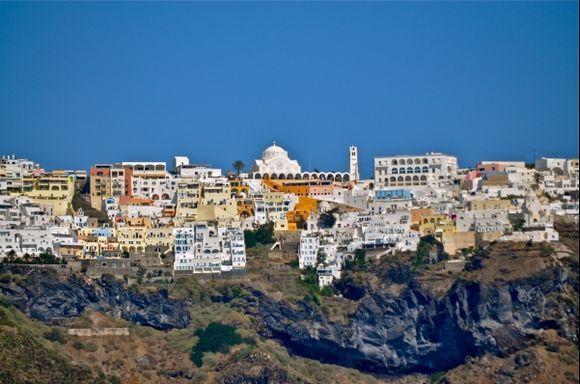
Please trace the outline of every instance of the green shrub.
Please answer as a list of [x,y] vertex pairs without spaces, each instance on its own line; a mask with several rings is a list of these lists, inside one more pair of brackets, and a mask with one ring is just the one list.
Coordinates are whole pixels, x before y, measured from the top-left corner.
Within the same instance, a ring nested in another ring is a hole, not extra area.
[[51,329],[51,330],[44,333],[43,337],[48,340],[62,344],[66,343],[65,342],[65,339],[63,334],[59,329],[55,328]]
[[75,340],[72,344],[72,347],[79,350],[82,350],[84,346],[83,345],[79,340]]
[[244,233],[244,237],[245,245],[247,248],[251,248],[255,246],[256,244],[256,236],[254,232],[254,231],[249,230],[245,230]]
[[333,287],[331,286],[324,286],[321,290],[321,295],[327,297],[331,297],[335,295],[335,291]]
[[200,328],[196,330],[195,334],[199,339],[196,345],[192,349],[190,356],[190,358],[198,368],[203,365],[203,355],[207,352],[216,352],[225,353],[229,352],[230,347],[234,345],[243,343],[244,341],[241,336],[236,333],[234,327],[215,322],[211,322],[206,328]]
[[84,349],[89,352],[93,352],[97,351],[98,348],[97,345],[91,342],[90,342],[83,345],[83,349]]
[[336,221],[336,219],[332,212],[325,212],[321,214],[320,215],[318,219],[318,226],[323,229],[329,229],[333,227]]

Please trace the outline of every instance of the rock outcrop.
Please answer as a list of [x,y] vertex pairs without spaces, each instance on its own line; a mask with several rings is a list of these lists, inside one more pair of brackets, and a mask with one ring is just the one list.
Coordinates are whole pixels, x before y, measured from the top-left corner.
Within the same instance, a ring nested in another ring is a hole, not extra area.
[[494,284],[457,280],[444,297],[437,299],[412,281],[400,295],[395,296],[382,291],[370,291],[359,301],[357,309],[346,324],[329,321],[314,304],[303,302],[298,306],[274,300],[254,289],[239,305],[240,309],[260,320],[262,335],[279,339],[295,354],[364,371],[385,374],[414,372],[423,373],[447,370],[463,363],[466,357],[480,355],[487,352],[500,356],[520,349],[533,340],[535,335],[545,329],[556,329],[560,334],[573,342],[578,342],[578,304],[562,297],[578,297],[578,273],[576,264],[574,271],[564,268],[554,268],[545,271],[540,275],[521,280]]
[[87,310],[95,310],[108,312],[114,317],[124,319],[140,325],[150,326],[156,329],[163,330],[186,327],[189,323],[190,317],[188,310],[189,303],[172,300],[168,298],[167,291],[163,290],[153,294],[146,295],[124,287],[123,283],[107,275],[97,280],[87,280],[74,276],[62,278],[50,270],[28,269],[24,267],[12,267],[14,272],[25,274],[26,278],[15,283],[0,285],[0,294],[4,295],[7,301],[32,318],[44,322],[77,317]]

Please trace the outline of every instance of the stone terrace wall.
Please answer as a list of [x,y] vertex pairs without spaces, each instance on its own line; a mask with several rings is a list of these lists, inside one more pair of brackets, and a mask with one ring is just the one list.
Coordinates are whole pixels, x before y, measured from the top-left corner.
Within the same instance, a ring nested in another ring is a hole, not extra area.
[[67,330],[67,335],[72,335],[85,337],[100,336],[129,336],[129,328],[86,328],[74,329],[72,328]]

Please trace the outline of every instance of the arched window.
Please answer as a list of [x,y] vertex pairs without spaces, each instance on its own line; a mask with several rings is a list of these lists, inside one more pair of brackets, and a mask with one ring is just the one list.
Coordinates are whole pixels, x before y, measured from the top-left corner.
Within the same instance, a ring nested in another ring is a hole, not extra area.
[[408,167],[407,169],[407,173],[412,174],[413,172],[413,168],[412,167]]
[[398,162],[395,158],[392,162],[392,165],[398,165]]
[[399,165],[405,165],[406,164],[404,159],[402,159],[399,161]]
[[399,171],[400,174],[405,174],[406,173],[405,168],[400,168]]
[[415,167],[415,173],[421,173],[421,168],[419,167]]
[[428,173],[429,172],[429,168],[425,166],[422,168],[422,172],[424,173]]
[[392,174],[398,174],[398,169],[396,168],[392,168],[391,171]]

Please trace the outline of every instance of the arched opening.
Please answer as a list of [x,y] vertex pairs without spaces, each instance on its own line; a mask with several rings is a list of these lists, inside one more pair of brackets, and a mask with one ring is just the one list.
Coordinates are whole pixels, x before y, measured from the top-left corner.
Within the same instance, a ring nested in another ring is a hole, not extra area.
[[341,174],[337,174],[335,178],[335,181],[338,182],[342,182],[343,180],[343,178]]
[[418,182],[419,181],[419,177],[416,175],[412,177],[413,181],[414,182]]
[[422,168],[422,172],[424,173],[428,173],[429,172],[429,168],[425,166]]
[[396,183],[396,177],[390,177],[390,182],[392,183]]
[[270,179],[275,180],[279,179],[278,178],[278,175],[276,173],[272,173],[270,176]]
[[392,165],[399,165],[397,160],[395,158],[392,162]]
[[413,168],[412,167],[408,167],[407,169],[407,173],[412,174],[413,172]]
[[260,173],[255,173],[254,176],[255,179],[261,179],[261,177],[262,177]]
[[350,176],[349,174],[345,174],[343,177],[343,181],[346,182],[350,181]]
[[155,170],[160,171],[164,171],[165,169],[165,167],[163,165],[159,164],[155,166]]
[[294,175],[293,174],[289,174],[285,177],[287,178],[285,179],[292,180],[294,179]]
[[421,164],[421,160],[419,158],[415,158],[414,160],[414,164]]
[[392,168],[391,171],[392,174],[398,174],[398,169],[396,168]]
[[399,161],[399,165],[406,165],[406,163],[404,159],[402,159]]
[[327,175],[327,180],[332,181],[334,181],[334,175],[330,174]]
[[169,200],[170,198],[168,194],[167,193],[163,193],[161,197],[163,200]]
[[265,180],[269,180],[270,179],[270,175],[266,173],[263,175],[263,179]]
[[286,179],[286,175],[282,174],[279,174],[278,177],[279,180],[283,180]]
[[299,180],[303,179],[302,178],[302,175],[298,173],[297,173],[294,178],[294,179]]
[[313,174],[310,175],[310,179],[313,180],[318,180],[318,175],[313,173]]
[[155,201],[159,200],[159,196],[157,194],[153,194],[151,198],[153,198],[151,199]]
[[406,176],[405,178],[405,182],[411,182],[411,176]]
[[149,164],[145,166],[145,171],[151,171],[155,170],[155,169],[154,165],[150,164]]
[[399,171],[400,174],[405,174],[406,172],[405,168],[400,168]]
[[414,172],[417,173],[421,173],[421,168],[419,167],[415,167]]

